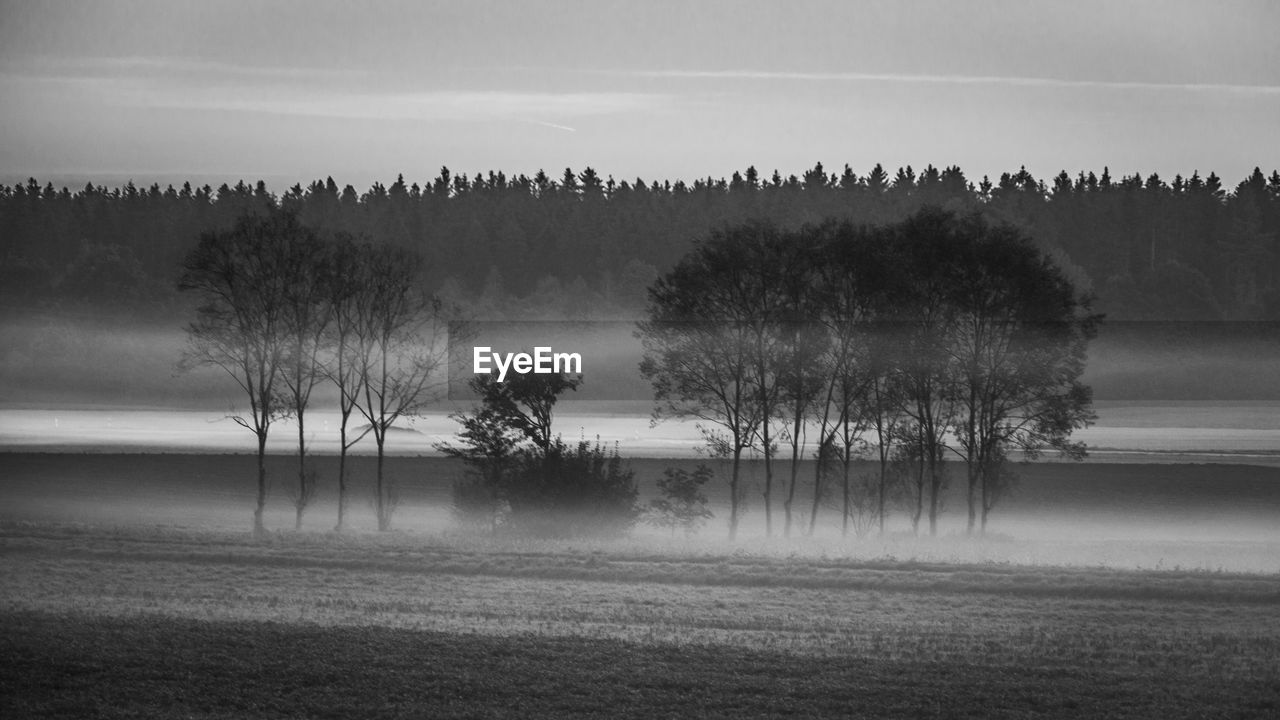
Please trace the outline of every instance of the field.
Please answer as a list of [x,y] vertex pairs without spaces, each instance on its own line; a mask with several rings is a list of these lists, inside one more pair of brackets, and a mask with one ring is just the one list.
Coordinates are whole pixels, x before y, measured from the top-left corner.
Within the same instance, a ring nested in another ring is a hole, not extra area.
[[112,530],[42,524],[6,524],[1,532],[4,717],[163,716],[202,717],[363,717],[582,715],[611,716],[830,714],[888,717],[1271,716],[1280,706],[1280,579],[1272,575],[756,557],[744,555],[504,546],[466,547],[455,540],[406,535],[341,537],[285,533],[257,542],[238,532]]
[[[898,526],[887,538],[841,539],[834,533],[767,543],[757,532],[730,546],[717,524],[691,539],[642,530],[624,541],[552,541],[470,535],[451,528],[442,501],[459,468],[439,458],[394,458],[390,469],[405,490],[394,533],[330,533],[331,497],[312,510],[303,533],[280,529],[259,540],[248,534],[252,459],[245,456],[0,454],[0,625],[0,717],[652,717],[851,716],[874,717],[1274,717],[1280,710],[1280,477],[1280,469],[1245,466],[1033,464],[986,541],[964,540],[953,503],[942,538],[918,540]],[[287,485],[289,458],[273,456],[269,527],[292,527]],[[635,464],[646,492],[667,460]],[[369,527],[368,509],[362,507],[356,525]]]

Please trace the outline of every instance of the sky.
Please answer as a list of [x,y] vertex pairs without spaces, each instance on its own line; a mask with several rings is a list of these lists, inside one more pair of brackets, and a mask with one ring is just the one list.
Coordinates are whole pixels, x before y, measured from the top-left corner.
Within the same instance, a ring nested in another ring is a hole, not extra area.
[[68,185],[265,179],[276,190],[328,176],[363,189],[374,181],[428,182],[446,165],[456,174],[502,170],[509,175],[589,167],[619,180],[721,178],[753,165],[762,173],[799,174],[821,161],[828,170],[960,165],[972,179],[1025,167],[1038,177],[1111,167],[1112,174],[1217,172],[1232,186],[1254,168],[1280,169],[1280,2],[831,2],[660,2],[260,2],[15,2],[0,0],[0,183],[32,177]]

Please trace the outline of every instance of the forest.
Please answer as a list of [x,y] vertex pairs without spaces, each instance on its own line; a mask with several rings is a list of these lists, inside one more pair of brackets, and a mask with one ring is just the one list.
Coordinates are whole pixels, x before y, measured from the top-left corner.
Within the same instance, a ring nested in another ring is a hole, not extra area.
[[295,211],[307,227],[412,249],[423,256],[426,287],[486,318],[635,318],[644,304],[646,288],[710,231],[750,220],[766,220],[788,230],[833,217],[857,223],[882,224],[900,220],[929,204],[955,212],[981,211],[993,221],[1012,224],[1034,239],[1094,300],[1093,307],[1111,320],[1272,320],[1280,318],[1280,172],[1256,170],[1233,186],[1214,175],[1114,175],[1107,169],[1037,179],[1025,169],[975,181],[958,167],[886,170],[880,164],[861,175],[847,165],[838,174],[818,164],[801,174],[762,176],[753,166],[725,178],[684,181],[616,180],[589,167],[560,175],[455,174],[445,167],[429,182],[376,183],[363,192],[328,178],[274,193],[263,183],[192,187],[87,186],[74,191],[36,180],[0,188],[0,292],[10,308],[121,307],[130,312],[171,307],[177,268],[203,232],[228,230],[239,216],[274,206]]

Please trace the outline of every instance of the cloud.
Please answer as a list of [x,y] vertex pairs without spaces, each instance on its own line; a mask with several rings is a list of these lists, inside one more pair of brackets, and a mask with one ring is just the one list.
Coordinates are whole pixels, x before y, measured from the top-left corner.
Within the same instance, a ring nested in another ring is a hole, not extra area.
[[570,127],[563,125],[547,122],[536,120],[528,120],[527,122],[543,126],[568,132],[577,132],[577,128]]
[[[202,110],[266,113],[318,117],[373,120],[474,120],[497,119],[528,121],[532,118],[565,118],[626,113],[650,109],[665,102],[664,96],[636,93],[547,93],[498,91],[340,92],[266,94],[235,89],[227,92],[208,92],[196,94],[144,93],[130,99],[131,103],[157,107]],[[530,121],[569,131],[573,128],[541,120]]]
[[671,102],[669,95],[629,92],[546,92],[515,90],[424,89],[404,86],[388,87],[389,78],[359,71],[292,67],[258,67],[186,58],[154,57],[118,57],[110,58],[44,59],[5,69],[1,74],[8,80],[29,85],[68,88],[106,104],[131,107],[253,113],[364,120],[506,120],[530,122],[574,133],[577,129],[554,121],[579,117],[638,112],[659,108]]
[[1158,90],[1204,92],[1222,92],[1265,95],[1280,94],[1280,86],[1213,83],[1173,83],[1087,80],[1008,76],[980,76],[935,74],[783,72],[738,70],[716,71],[677,71],[600,71],[610,74],[622,74],[634,77],[704,79],[788,80],[815,82],[876,82],[922,84],[995,85],[1031,87],[1131,90]]
[[72,57],[33,56],[9,64],[3,74],[33,81],[79,81],[96,79],[111,80],[145,79],[157,82],[237,82],[288,81],[293,82],[309,80],[326,81],[359,81],[367,74],[356,70],[303,67],[248,65],[186,57],[150,56]]

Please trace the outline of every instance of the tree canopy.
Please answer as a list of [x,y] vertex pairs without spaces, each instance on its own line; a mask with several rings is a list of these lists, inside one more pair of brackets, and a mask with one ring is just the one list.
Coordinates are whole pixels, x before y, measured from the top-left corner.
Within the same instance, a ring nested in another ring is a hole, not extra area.
[[1089,389],[1080,383],[1087,345],[1100,318],[1090,310],[1090,300],[1026,234],[1009,223],[991,223],[977,212],[958,214],[927,206],[900,222],[872,227],[833,221],[789,231],[755,222],[712,233],[651,288],[647,318],[637,326],[646,351],[640,370],[653,383],[658,416],[698,417],[712,451],[732,458],[730,534],[737,529],[740,456],[750,448],[764,456],[765,532],[772,532],[772,464],[782,440],[790,444],[790,473],[784,493],[785,532],[789,533],[806,435],[816,429],[818,466],[809,529],[816,519],[827,461],[839,457],[846,518],[852,510],[849,465],[862,430],[874,428],[882,465],[877,510],[883,527],[886,463],[892,444],[909,452],[917,461],[916,483],[908,485],[917,525],[926,509],[930,532],[936,532],[948,455],[960,457],[968,470],[970,532],[987,515],[1008,484],[1007,458],[1016,451],[1031,456],[1051,447],[1074,459],[1083,455],[1083,446],[1070,441],[1071,432],[1092,420]]
[[1153,174],[1112,175],[1107,169],[1037,179],[1024,168],[995,178],[969,178],[958,166],[830,171],[819,164],[797,176],[746,169],[727,180],[708,177],[690,182],[612,178],[595,169],[515,176],[498,171],[468,175],[442,168],[433,180],[414,184],[402,178],[361,191],[327,178],[274,194],[263,183],[192,187],[87,186],[75,191],[36,181],[0,187],[0,289],[11,302],[161,302],[174,269],[202,232],[230,230],[239,216],[277,207],[295,211],[303,225],[325,232],[346,232],[421,253],[426,283],[502,317],[535,312],[556,318],[590,309],[622,313],[642,307],[647,283],[675,265],[697,239],[720,227],[760,218],[788,230],[832,216],[871,225],[902,219],[928,204],[965,212],[974,209],[1026,231],[1080,285],[1093,287],[1099,309],[1113,319],[1238,320],[1280,318],[1280,172],[1257,170],[1233,186],[1211,173],[1194,172],[1169,179]]

